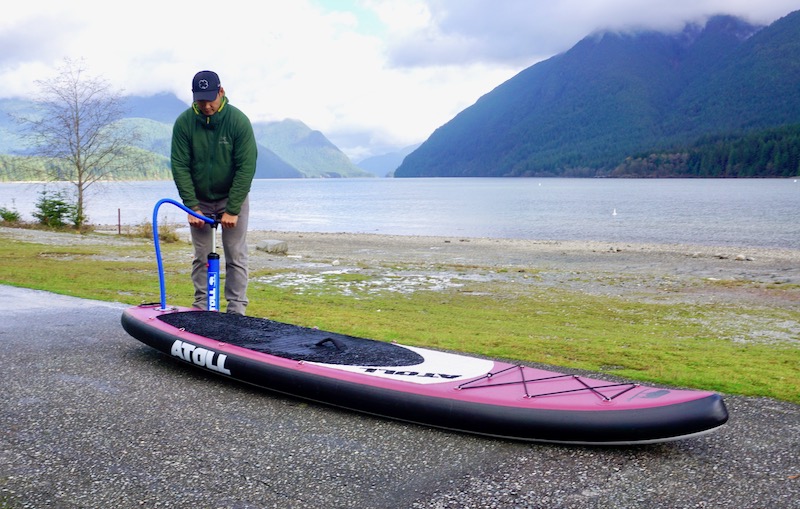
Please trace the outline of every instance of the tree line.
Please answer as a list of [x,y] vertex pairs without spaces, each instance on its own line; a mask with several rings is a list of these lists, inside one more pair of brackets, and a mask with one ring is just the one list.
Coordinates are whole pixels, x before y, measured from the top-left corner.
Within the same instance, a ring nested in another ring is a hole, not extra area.
[[615,177],[650,178],[782,178],[800,176],[800,123],[778,128],[756,131],[740,135],[726,135],[704,136],[688,147],[656,152],[630,157],[611,171],[608,176]]

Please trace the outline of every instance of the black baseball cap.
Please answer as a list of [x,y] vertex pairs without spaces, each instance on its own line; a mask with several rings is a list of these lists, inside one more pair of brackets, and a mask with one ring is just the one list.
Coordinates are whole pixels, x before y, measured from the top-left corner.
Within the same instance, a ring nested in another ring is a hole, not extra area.
[[193,101],[211,101],[215,100],[221,87],[219,76],[213,71],[204,70],[197,73],[194,77],[192,83]]

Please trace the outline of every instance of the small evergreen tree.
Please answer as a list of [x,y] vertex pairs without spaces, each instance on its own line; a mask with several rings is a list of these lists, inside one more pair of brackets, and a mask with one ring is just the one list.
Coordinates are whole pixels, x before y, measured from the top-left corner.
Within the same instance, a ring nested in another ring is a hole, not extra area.
[[79,222],[78,211],[76,205],[70,202],[68,197],[63,191],[53,192],[44,190],[40,193],[40,197],[36,204],[36,211],[32,214],[41,224],[50,227],[61,227],[65,226],[69,223],[77,224]]

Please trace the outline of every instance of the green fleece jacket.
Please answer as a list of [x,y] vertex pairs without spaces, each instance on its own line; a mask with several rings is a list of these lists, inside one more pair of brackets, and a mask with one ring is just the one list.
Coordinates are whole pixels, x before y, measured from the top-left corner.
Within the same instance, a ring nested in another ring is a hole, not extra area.
[[252,126],[246,115],[238,109],[229,104],[227,96],[223,98],[220,109],[213,116],[206,116],[198,111],[194,105],[178,117],[173,128],[171,152],[172,175],[184,206],[195,210],[200,201],[215,201],[227,198],[226,212],[237,216],[249,192],[256,170],[257,148]]

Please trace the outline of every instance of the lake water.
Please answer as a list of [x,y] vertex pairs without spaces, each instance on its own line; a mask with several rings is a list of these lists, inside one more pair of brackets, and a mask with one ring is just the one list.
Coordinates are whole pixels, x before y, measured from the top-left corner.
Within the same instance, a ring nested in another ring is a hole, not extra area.
[[[439,179],[295,179],[254,181],[251,194],[250,230],[369,233],[458,237],[483,237],[546,240],[594,240],[616,242],[678,243],[775,247],[800,249],[800,179],[556,179],[445,178]],[[133,225],[151,221],[154,205],[162,198],[179,199],[171,181],[96,184],[90,187],[86,211],[91,224],[115,224]],[[17,211],[30,221],[44,184],[0,183],[0,206]],[[167,203],[159,209],[159,222],[185,223],[185,212]]]

